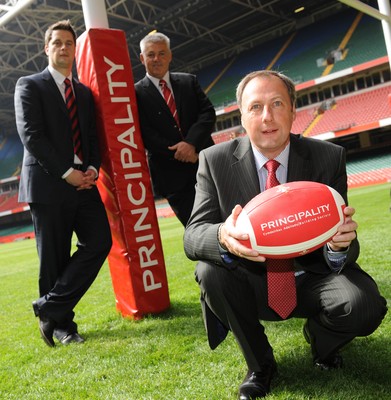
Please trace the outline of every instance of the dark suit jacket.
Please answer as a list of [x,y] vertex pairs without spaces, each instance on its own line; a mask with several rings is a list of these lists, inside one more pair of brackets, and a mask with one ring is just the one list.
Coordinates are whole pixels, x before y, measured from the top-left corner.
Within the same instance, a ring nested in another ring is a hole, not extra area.
[[[251,145],[248,136],[227,142],[201,152],[199,169],[197,176],[197,188],[193,212],[186,229],[184,239],[185,253],[191,259],[223,264],[217,241],[217,231],[219,223],[224,222],[236,204],[244,205],[251,199],[260,192],[259,181]],[[339,192],[347,203],[347,181],[345,155],[344,148],[330,143],[291,134],[287,182],[303,180],[314,181],[326,184]],[[325,249],[320,249],[314,252],[295,259],[296,269],[311,271],[315,273],[330,273],[328,258],[324,255]],[[356,239],[350,246],[346,264],[354,265],[359,253],[358,243]],[[262,269],[259,264],[241,259],[236,263],[243,263],[258,269]]]
[[[64,101],[55,82],[47,68],[43,72],[29,76],[20,78],[16,84],[15,95],[15,108],[17,129],[24,146],[24,153],[19,192],[19,202],[35,202],[48,204],[57,202],[59,198],[65,198],[76,195],[76,189],[60,177],[73,165],[74,155],[70,119]],[[81,136],[84,170],[91,164],[99,171],[100,159],[95,127],[94,103],[90,90],[73,78],[73,85],[78,107],[78,113]]]
[[[193,260],[200,260],[200,270],[207,268],[246,268],[249,274],[266,274],[266,268],[260,263],[251,263],[237,257],[231,265],[222,261],[217,238],[218,227],[230,214],[236,204],[244,205],[260,192],[259,181],[254,158],[248,136],[212,147],[201,152],[197,180],[196,195],[193,211],[185,231],[184,241],[185,251],[188,257]],[[347,179],[344,147],[327,142],[291,134],[287,181],[309,180],[326,184],[335,189],[347,200]],[[210,309],[203,292],[201,295],[201,303],[209,344],[212,349],[218,346],[228,333],[228,329]],[[325,246],[311,253],[294,259],[296,268],[312,274],[330,274],[331,272]],[[316,323],[316,336],[322,344],[325,353],[331,349],[338,349],[352,339],[351,332],[344,334],[340,332],[333,338],[331,334],[332,328]],[[236,318],[239,309],[242,320],[251,321],[253,310],[243,309],[240,296],[233,300],[237,303],[233,308],[232,303],[226,309],[227,314],[231,314],[228,318]],[[356,238],[350,245],[344,267],[345,271],[359,267],[356,263],[359,253],[358,242]],[[363,291],[368,290],[368,299],[378,295],[371,278],[363,272],[360,284]],[[266,339],[259,336],[259,330],[235,333],[251,338],[247,343]],[[217,274],[222,280],[235,279],[243,274]],[[386,310],[383,305],[385,300],[379,299],[380,322]],[[256,356],[251,353],[251,348],[243,349],[250,358]],[[378,306],[368,306],[363,312],[373,311]],[[196,280],[200,277],[196,270]],[[347,295],[356,296],[356,292]]]
[[148,152],[148,160],[153,182],[156,190],[163,196],[167,193],[179,191],[189,183],[189,179],[195,183],[195,176],[198,164],[180,162],[174,159],[174,152],[167,149],[182,140],[195,146],[197,152],[214,144],[211,136],[216,118],[213,106],[203,91],[194,75],[182,73],[170,73],[170,79],[174,95],[181,128],[181,133],[164,99],[152,82],[147,76],[135,84],[141,132],[144,145]]

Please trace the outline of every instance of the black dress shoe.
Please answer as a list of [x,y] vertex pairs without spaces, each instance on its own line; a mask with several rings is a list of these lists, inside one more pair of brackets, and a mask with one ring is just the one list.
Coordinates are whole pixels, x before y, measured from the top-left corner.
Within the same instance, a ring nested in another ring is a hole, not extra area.
[[254,400],[258,398],[262,398],[266,396],[270,391],[271,380],[277,371],[277,367],[275,362],[271,362],[273,363],[263,365],[261,371],[249,371],[239,389],[239,400]]
[[305,339],[311,346],[313,354],[313,364],[315,368],[321,370],[330,371],[329,370],[342,368],[343,364],[343,360],[342,356],[336,353],[331,355],[325,359],[321,359],[316,353],[314,349],[314,340],[309,330],[308,323],[307,320],[303,327],[303,334]]
[[76,332],[67,335],[60,339],[60,343],[61,343],[64,345],[68,345],[72,343],[82,343],[86,340]]
[[338,369],[342,368],[343,364],[343,360],[341,355],[337,354],[335,354],[323,360],[318,358],[314,360],[314,367],[318,369],[328,371],[334,369]]
[[50,347],[54,347],[55,345],[53,338],[53,335],[56,324],[53,320],[41,314],[38,305],[35,301],[32,304],[35,315],[39,318],[39,327],[41,336],[45,343],[46,344]]

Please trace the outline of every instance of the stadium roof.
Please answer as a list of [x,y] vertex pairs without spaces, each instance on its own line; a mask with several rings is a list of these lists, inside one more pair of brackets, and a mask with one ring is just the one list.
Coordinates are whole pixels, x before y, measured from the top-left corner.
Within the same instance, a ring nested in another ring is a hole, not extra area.
[[[144,75],[145,71],[139,60],[139,42],[146,34],[155,29],[170,36],[173,55],[171,69],[175,71],[194,72],[223,59],[227,59],[253,47],[344,10],[349,7],[337,0],[145,0],[106,0],[109,28],[125,30],[135,82]],[[81,0],[2,0],[0,6],[0,132],[10,133],[14,131],[13,93],[16,81],[19,77],[43,70],[48,63],[43,48],[44,33],[48,26],[61,19],[70,19],[79,35],[85,31]],[[373,0],[362,1],[377,9],[377,1]],[[294,12],[301,6],[305,8],[300,12]]]

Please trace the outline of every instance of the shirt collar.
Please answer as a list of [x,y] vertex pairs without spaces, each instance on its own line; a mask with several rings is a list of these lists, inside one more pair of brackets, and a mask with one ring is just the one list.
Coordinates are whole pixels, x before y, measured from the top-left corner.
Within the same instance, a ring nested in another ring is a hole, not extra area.
[[65,79],[66,78],[68,78],[71,82],[72,80],[72,73],[71,73],[66,77],[58,71],[55,69],[50,65],[49,64],[48,69],[53,78],[57,84],[58,85],[62,85]]
[[[146,75],[158,89],[159,87],[160,89],[159,85],[160,79],[158,78],[156,78],[147,73],[146,74]],[[167,84],[167,86],[171,88],[169,73],[169,71],[167,71],[163,78],[160,78],[165,80]]]
[[[257,169],[259,171],[269,159],[256,149],[254,145],[251,142],[251,145],[254,156]],[[289,142],[282,152],[276,157],[274,159],[277,161],[287,170],[288,166],[289,153],[290,147],[290,142]]]

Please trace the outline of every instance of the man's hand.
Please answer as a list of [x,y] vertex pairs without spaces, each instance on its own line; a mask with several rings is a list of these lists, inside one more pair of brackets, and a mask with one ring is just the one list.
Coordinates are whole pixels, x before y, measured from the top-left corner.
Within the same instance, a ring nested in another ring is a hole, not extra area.
[[66,178],[66,182],[77,188],[77,190],[81,190],[90,189],[94,186],[96,185],[95,178],[95,172],[92,170],[87,170],[85,173],[81,171],[77,170],[73,170]]
[[185,162],[196,163],[198,159],[198,154],[197,154],[194,146],[186,142],[182,141],[173,146],[169,146],[168,149],[172,151],[175,151],[174,158],[178,160],[178,161]]
[[344,224],[340,225],[336,233],[328,244],[331,250],[336,252],[345,250],[349,247],[351,243],[356,237],[356,231],[358,227],[357,223],[351,218],[355,212],[355,208],[347,206],[344,210],[345,218]]
[[239,242],[239,240],[248,240],[248,235],[236,227],[236,223],[239,215],[242,211],[242,207],[240,205],[236,205],[233,210],[231,214],[227,219],[222,226],[220,230],[220,241],[221,245],[227,249],[230,253],[242,258],[246,258],[252,261],[259,262],[265,262],[266,258],[262,256],[255,250],[249,249]]

